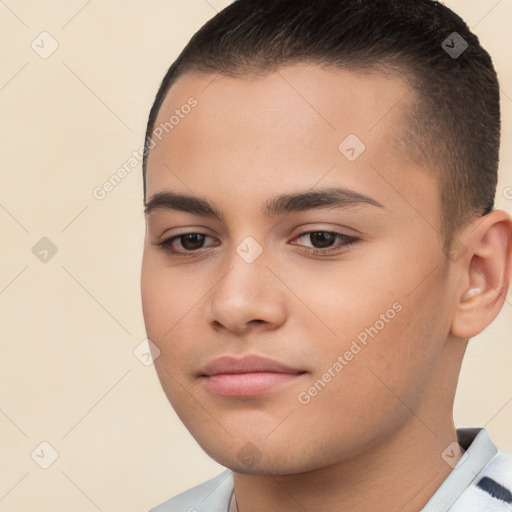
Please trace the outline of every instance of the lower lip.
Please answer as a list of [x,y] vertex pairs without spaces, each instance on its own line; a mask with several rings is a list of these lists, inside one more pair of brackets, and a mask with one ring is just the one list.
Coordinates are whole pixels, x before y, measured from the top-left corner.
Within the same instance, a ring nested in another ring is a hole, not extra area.
[[272,372],[255,372],[253,373],[225,374],[220,374],[203,377],[203,382],[208,391],[220,395],[228,397],[254,397],[265,393],[279,386],[298,378],[301,374],[280,373]]

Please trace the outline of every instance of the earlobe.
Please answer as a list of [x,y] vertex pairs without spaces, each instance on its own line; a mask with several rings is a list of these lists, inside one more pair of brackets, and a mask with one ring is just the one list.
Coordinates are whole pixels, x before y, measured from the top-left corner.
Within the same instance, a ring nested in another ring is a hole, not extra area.
[[466,256],[456,263],[463,274],[461,281],[464,285],[457,300],[456,309],[452,323],[451,332],[454,336],[466,339],[473,337],[480,333],[496,318],[502,307],[506,297],[510,283],[511,261],[511,235],[512,219],[505,211],[496,210],[477,220],[465,231],[464,242],[468,249]]

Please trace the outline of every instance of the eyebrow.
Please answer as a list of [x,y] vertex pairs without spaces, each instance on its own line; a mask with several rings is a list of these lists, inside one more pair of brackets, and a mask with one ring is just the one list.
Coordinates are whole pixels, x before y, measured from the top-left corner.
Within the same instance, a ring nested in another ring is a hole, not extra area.
[[[270,199],[263,205],[262,212],[264,216],[278,216],[295,212],[301,212],[318,209],[348,208],[363,204],[385,209],[383,205],[374,199],[355,191],[342,187],[328,187],[317,190],[310,190],[280,195]],[[169,191],[154,194],[145,205],[145,215],[149,214],[156,210],[173,210],[221,220],[225,220],[224,214],[210,201],[203,197],[181,194]]]

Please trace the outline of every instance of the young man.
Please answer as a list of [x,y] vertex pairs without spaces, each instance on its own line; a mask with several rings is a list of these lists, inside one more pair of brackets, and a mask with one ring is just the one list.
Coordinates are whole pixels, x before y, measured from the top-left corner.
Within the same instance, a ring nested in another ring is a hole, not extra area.
[[452,417],[455,389],[467,342],[491,323],[503,306],[511,279],[511,218],[493,206],[497,177],[500,128],[499,89],[492,61],[464,22],[446,7],[430,0],[238,0],[210,20],[191,40],[163,80],[149,117],[144,164],[147,230],[142,271],[142,301],[148,337],[160,352],[154,363],[164,391],[182,421],[206,453],[229,470],[154,508],[153,512],[175,511],[225,512],[330,511],[475,512],[512,510],[512,462],[497,450],[484,429],[455,429]]

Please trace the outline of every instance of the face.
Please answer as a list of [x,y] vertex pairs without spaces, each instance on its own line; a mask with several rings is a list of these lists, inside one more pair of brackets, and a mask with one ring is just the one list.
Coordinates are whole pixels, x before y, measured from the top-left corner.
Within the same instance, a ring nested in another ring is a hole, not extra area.
[[443,253],[440,235],[439,191],[433,175],[415,166],[396,150],[404,115],[414,97],[406,83],[397,77],[325,69],[312,65],[292,65],[262,77],[232,78],[194,73],[183,75],[170,91],[154,126],[167,124],[167,130],[160,129],[149,154],[147,177],[147,224],[142,271],[142,301],[148,337],[161,350],[154,366],[171,405],[202,448],[222,465],[245,473],[292,474],[323,467],[355,456],[391,436],[422,407],[440,367],[450,323],[450,264]]

